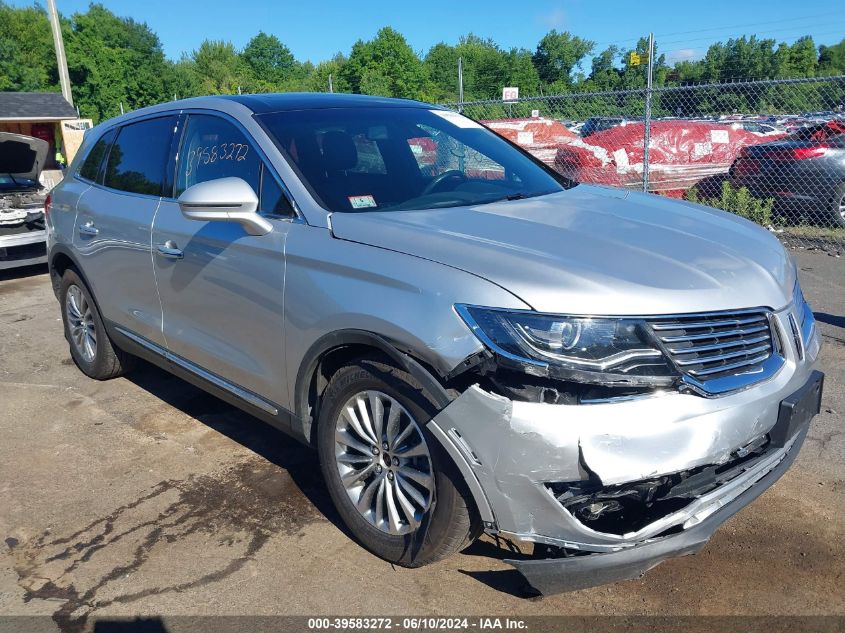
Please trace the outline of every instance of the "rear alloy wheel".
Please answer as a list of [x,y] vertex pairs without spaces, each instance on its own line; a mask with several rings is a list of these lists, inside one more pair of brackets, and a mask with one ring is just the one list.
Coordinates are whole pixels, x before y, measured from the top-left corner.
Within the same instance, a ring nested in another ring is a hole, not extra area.
[[113,345],[107,333],[96,304],[86,284],[74,269],[67,269],[62,276],[60,295],[65,336],[69,344],[71,356],[79,369],[89,377],[100,380],[104,380],[122,375],[134,365],[136,358]]
[[458,469],[425,425],[439,409],[412,375],[377,358],[360,358],[338,369],[331,378],[320,400],[316,434],[321,469],[329,492],[340,517],[354,537],[369,550],[388,561],[407,567],[418,567],[444,558],[468,545],[480,532],[480,521],[470,493]]
[[68,287],[66,295],[65,308],[70,338],[70,344],[74,346],[76,352],[88,363],[93,363],[96,357],[97,345],[97,335],[91,306],[79,286],[72,284]]

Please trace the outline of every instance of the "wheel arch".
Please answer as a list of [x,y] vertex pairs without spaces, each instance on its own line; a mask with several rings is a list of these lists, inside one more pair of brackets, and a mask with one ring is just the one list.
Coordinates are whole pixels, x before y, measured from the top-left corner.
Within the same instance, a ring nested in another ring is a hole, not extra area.
[[[372,332],[360,330],[342,330],[327,334],[316,341],[305,355],[297,375],[294,397],[295,414],[293,431],[299,439],[316,448],[316,419],[319,414],[319,399],[328,384],[328,380],[321,368],[337,369],[348,361],[368,355],[379,354],[406,371],[417,380],[440,410],[451,404],[455,396],[450,394],[442,383],[443,378],[422,361],[398,348],[387,339]],[[485,527],[495,526],[495,518],[488,500],[469,464],[445,433],[435,425],[430,425],[432,432],[463,477]]]
[[50,252],[48,260],[48,267],[51,283],[54,293],[58,299],[61,286],[61,281],[65,271],[72,267],[90,290],[91,288],[89,281],[79,265],[76,259],[67,247],[63,245],[55,245]]
[[346,362],[371,354],[380,355],[410,374],[420,383],[437,406],[442,409],[450,403],[452,399],[433,370],[424,363],[398,348],[384,337],[369,331],[349,329],[328,333],[316,341],[305,354],[298,370],[295,384],[293,401],[296,418],[301,428],[293,430],[301,434],[301,438],[310,445],[315,446],[315,424],[319,411],[319,401],[332,373]]

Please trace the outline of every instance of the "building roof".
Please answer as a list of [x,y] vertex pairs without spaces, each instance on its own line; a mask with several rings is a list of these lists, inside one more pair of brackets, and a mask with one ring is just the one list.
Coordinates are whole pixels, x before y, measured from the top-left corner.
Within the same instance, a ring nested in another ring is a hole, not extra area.
[[0,92],[0,120],[52,120],[73,119],[77,118],[76,110],[64,98],[61,93],[43,92]]

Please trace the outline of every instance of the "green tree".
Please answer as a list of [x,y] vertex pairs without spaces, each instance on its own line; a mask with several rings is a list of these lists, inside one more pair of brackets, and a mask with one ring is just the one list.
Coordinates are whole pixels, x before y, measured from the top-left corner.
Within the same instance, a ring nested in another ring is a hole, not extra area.
[[302,66],[298,63],[289,49],[274,35],[269,35],[261,31],[250,40],[240,55],[251,72],[256,82],[270,90],[279,90],[288,81],[301,77]]
[[122,103],[126,110],[158,103],[169,98],[166,82],[171,75],[170,66],[164,56],[159,39],[145,23],[139,23],[129,18],[118,17],[102,5],[92,4],[86,13],[75,13],[70,20],[62,23],[70,76],[75,100],[83,114],[99,120],[118,114]]
[[455,46],[440,42],[432,47],[425,56],[424,63],[428,75],[432,84],[434,100],[441,102],[457,102],[459,96],[458,92],[458,60],[461,55]]
[[385,96],[413,98],[425,98],[428,84],[424,65],[402,35],[390,27],[381,28],[373,40],[367,41],[359,40],[353,46],[348,60],[342,69],[343,78],[354,92],[361,93],[374,92]]
[[204,94],[235,94],[239,87],[249,89],[250,79],[246,67],[232,43],[218,40],[205,40],[190,56],[191,67],[195,75],[200,92]]
[[55,55],[53,47],[49,22],[45,11],[40,6],[15,8],[0,2],[0,91],[22,91],[59,90]]
[[616,61],[620,54],[619,48],[615,45],[611,45],[604,50],[592,59],[589,80],[591,84],[589,87],[601,90],[605,90],[610,89],[618,84],[621,72],[616,65]]
[[332,59],[321,62],[314,68],[305,80],[305,89],[317,92],[329,92],[329,78],[330,76],[334,92],[351,92],[351,88],[346,79],[346,73],[343,71],[348,60],[343,54],[337,53]]
[[509,84],[509,70],[507,56],[492,39],[485,39],[473,34],[469,34],[460,38],[456,51],[463,60],[463,68],[465,99],[490,99],[500,97],[502,88]]
[[572,71],[586,56],[590,54],[595,46],[594,42],[572,35],[568,32],[559,32],[553,29],[541,39],[533,56],[533,62],[541,81],[547,84],[572,85]]
[[837,44],[830,46],[823,45],[819,47],[818,67],[820,72],[824,74],[845,74],[845,38]]

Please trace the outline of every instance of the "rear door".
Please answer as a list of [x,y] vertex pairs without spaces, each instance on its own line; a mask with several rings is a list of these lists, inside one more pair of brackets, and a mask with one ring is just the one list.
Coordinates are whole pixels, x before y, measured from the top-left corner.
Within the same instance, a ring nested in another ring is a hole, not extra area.
[[259,211],[275,225],[272,232],[262,236],[250,236],[236,222],[207,222],[185,219],[174,199],[163,200],[155,219],[152,239],[156,277],[163,310],[163,327],[167,348],[194,372],[201,368],[215,383],[243,396],[243,390],[256,394],[262,399],[247,398],[254,404],[272,413],[272,403],[287,403],[283,338],[283,307],[285,266],[284,251],[285,239],[294,215],[291,204],[280,183],[265,161],[257,144],[236,121],[213,114],[188,114],[178,151],[175,196],[179,195],[188,187],[201,182],[232,176],[241,178],[251,185],[260,199]]
[[151,249],[151,234],[153,219],[161,201],[162,191],[168,186],[166,172],[177,116],[169,115],[155,117],[127,124],[104,136],[104,140],[113,140],[108,148],[93,148],[91,153],[105,151],[105,158],[98,171],[81,169],[80,175],[91,179],[92,186],[82,195],[78,207],[74,243],[83,272],[91,287],[104,319],[126,331],[140,336],[159,345],[163,344],[161,325],[161,308],[154,278]]

